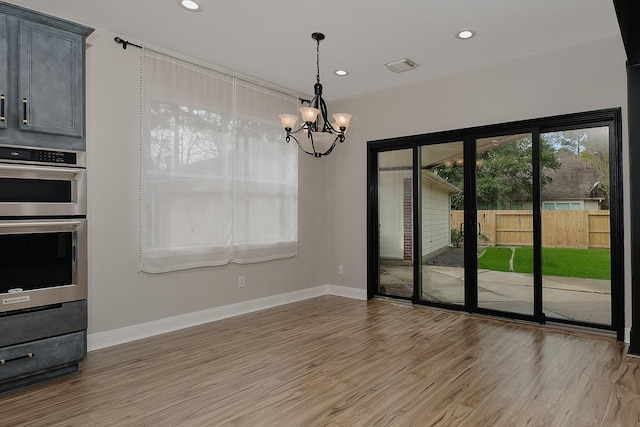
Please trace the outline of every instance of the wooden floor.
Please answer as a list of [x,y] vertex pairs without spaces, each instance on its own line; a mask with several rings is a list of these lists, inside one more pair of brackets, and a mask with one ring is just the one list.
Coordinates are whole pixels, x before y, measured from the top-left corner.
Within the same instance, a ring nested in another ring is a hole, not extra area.
[[627,357],[625,345],[609,338],[590,336],[376,300],[367,302],[327,296],[245,315],[90,353],[80,375],[0,396],[0,426],[318,426],[418,426],[439,425],[472,426],[640,426],[640,359]]

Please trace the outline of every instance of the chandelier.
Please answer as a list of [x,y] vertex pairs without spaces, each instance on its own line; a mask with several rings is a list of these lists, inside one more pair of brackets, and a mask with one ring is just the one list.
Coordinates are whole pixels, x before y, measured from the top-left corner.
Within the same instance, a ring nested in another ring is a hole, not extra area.
[[[334,123],[329,123],[326,103],[322,97],[322,85],[320,81],[319,52],[319,44],[326,36],[321,33],[315,32],[310,36],[317,42],[317,68],[316,83],[314,87],[314,97],[311,101],[301,99],[302,104],[306,103],[310,105],[298,108],[304,124],[297,129],[293,130],[297,125],[298,117],[292,114],[280,114],[281,123],[286,131],[286,143],[293,139],[305,153],[318,157],[330,154],[338,141],[342,143],[345,139],[345,134],[349,126],[351,115],[346,113],[339,113],[333,114]],[[300,133],[297,138],[294,134]]]

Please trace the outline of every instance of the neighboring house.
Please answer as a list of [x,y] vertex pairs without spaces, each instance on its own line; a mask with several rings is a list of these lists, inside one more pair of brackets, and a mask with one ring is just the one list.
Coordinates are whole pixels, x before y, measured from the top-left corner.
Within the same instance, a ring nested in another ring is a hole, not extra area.
[[[412,199],[411,170],[395,170],[381,171],[379,176],[380,204],[380,257],[385,259],[411,261],[412,257],[411,233],[413,212]],[[451,245],[450,230],[452,226],[451,219],[450,196],[461,190],[428,170],[422,170],[422,176],[422,253],[424,258],[441,250]]]
[[[581,157],[569,153],[559,155],[558,160],[562,165],[556,170],[547,170],[543,173],[552,180],[544,186],[542,193],[542,210],[600,210],[600,204],[605,199],[597,169],[588,165]],[[522,195],[514,198],[510,206],[505,209],[524,210],[532,210],[532,201],[527,197]]]
[[561,166],[556,170],[546,171],[545,175],[551,178],[551,182],[546,185],[542,193],[543,210],[600,210],[600,204],[604,199],[604,194],[601,187],[600,178],[597,170],[588,164],[580,157],[573,154],[565,154],[558,157]]

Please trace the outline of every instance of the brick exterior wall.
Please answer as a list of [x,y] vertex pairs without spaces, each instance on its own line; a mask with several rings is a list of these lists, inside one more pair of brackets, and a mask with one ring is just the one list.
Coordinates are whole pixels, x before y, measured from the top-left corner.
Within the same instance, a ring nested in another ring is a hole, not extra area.
[[407,178],[403,180],[403,258],[407,261],[412,261],[412,252],[413,248],[412,243],[412,219],[413,209],[412,202],[413,198],[412,189],[412,178]]

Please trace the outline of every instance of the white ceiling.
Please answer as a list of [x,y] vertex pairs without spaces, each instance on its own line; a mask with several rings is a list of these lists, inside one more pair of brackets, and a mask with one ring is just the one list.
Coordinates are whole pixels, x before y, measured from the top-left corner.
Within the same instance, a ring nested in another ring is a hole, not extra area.
[[[14,0],[9,2],[70,19],[87,25],[112,31],[133,42],[150,44],[178,52],[223,67],[305,93],[312,93],[316,73],[315,42],[310,36],[312,32],[322,32],[327,36],[320,46],[321,79],[326,100],[334,100],[414,81],[475,68],[602,38],[620,36],[612,0],[270,0],[200,0],[205,10],[197,13],[184,11],[172,0]],[[407,57],[421,65],[417,69],[399,74],[387,70],[383,63]],[[461,29],[474,29],[477,33],[475,38],[465,41],[455,39],[455,33]],[[337,68],[348,69],[351,74],[345,78],[332,75]]]

